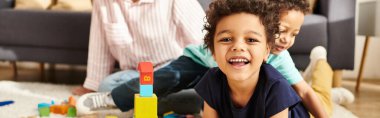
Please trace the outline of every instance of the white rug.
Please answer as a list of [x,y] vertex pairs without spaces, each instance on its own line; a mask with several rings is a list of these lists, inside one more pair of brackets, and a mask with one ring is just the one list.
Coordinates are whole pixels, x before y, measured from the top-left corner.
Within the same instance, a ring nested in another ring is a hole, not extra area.
[[[71,91],[74,86],[62,85],[52,84],[40,83],[22,82],[4,81],[0,81],[0,101],[13,100],[14,104],[9,105],[0,107],[0,118],[15,118],[31,116],[37,116],[38,112],[37,111],[37,104],[43,102],[50,103],[51,100],[54,100],[57,104],[71,96]],[[343,107],[336,104],[334,106],[333,118],[358,118],[354,114]],[[116,111],[110,111],[107,113],[117,113],[114,115],[126,117],[130,113],[125,113],[121,114]],[[102,117],[104,114],[98,116]],[[78,96],[73,96],[76,97]]]
[[[64,85],[50,84],[42,83],[22,82],[4,81],[0,81],[0,101],[13,100],[14,104],[9,105],[0,107],[0,118],[16,118],[25,117],[38,116],[37,105],[42,102],[49,103],[53,100],[58,104],[65,100],[70,96],[72,96],[71,91],[74,86]],[[110,114],[118,116],[121,118],[126,117],[130,117],[132,112],[121,113],[120,110],[108,110],[101,113],[95,115],[91,115],[83,116],[85,118],[89,117],[93,118],[94,116],[103,118],[106,115]],[[73,96],[77,98],[79,96]]]
[[15,118],[34,115],[38,115],[37,107],[38,103],[44,102],[49,103],[53,100],[57,103],[62,100],[66,99],[71,95],[70,91],[73,86],[60,85],[46,84],[38,83],[22,82],[4,81],[0,81],[0,101],[13,100],[14,104],[9,105],[0,107],[0,118]]

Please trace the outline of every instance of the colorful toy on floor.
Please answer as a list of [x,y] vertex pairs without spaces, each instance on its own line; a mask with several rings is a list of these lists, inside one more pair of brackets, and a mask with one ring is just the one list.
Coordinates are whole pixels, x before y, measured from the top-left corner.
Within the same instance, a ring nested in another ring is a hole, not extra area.
[[153,75],[153,64],[149,62],[140,62],[138,66],[138,69],[140,73],[140,92],[139,94],[135,94],[134,101],[134,117],[137,118],[157,118],[157,97],[153,92],[153,80],[154,82]]
[[54,101],[51,102],[51,104],[45,103],[39,103],[38,106],[39,116],[42,117],[48,117],[52,114],[62,115],[68,117],[76,117],[75,99],[74,97],[70,96],[68,100],[60,104],[54,104]]
[[0,102],[0,106],[2,106],[9,105],[14,103],[14,101],[10,100],[8,101],[4,101]]
[[177,114],[172,111],[169,112],[165,113],[164,112],[163,118],[195,118],[195,116],[190,114],[187,115]]
[[163,118],[176,118],[176,116],[174,112],[173,111],[169,111],[171,112],[164,113]]

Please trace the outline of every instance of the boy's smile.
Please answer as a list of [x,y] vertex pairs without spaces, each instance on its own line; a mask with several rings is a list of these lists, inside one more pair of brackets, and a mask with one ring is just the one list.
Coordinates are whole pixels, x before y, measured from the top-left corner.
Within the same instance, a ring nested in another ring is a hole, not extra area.
[[238,69],[243,66],[250,63],[250,60],[243,56],[233,56],[235,57],[230,57],[232,58],[228,59],[228,63],[232,65],[234,68]]
[[226,75],[228,79],[237,80],[246,80],[251,78],[258,77],[258,73],[261,65],[266,58],[269,54],[269,49],[265,32],[264,27],[261,23],[259,18],[254,15],[246,13],[237,13],[223,18],[218,22],[214,38],[214,57],[219,67]]

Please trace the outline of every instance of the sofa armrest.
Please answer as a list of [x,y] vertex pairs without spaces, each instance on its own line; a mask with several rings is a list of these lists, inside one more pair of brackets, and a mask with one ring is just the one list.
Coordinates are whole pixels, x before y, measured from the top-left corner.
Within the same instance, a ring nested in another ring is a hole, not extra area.
[[15,0],[0,0],[0,9],[11,8],[15,7],[14,6],[14,4]]
[[319,13],[327,17],[328,41],[327,49],[328,51],[328,60],[333,69],[348,69],[352,70],[354,67],[355,40],[355,14],[356,0],[320,0],[319,2],[318,9]]

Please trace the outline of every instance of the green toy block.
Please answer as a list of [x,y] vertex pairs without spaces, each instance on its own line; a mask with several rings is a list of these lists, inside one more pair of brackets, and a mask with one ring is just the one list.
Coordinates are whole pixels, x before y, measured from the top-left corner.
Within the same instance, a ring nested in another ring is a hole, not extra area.
[[37,110],[39,111],[39,115],[42,117],[45,117],[50,115],[50,108],[48,107],[41,107]]
[[75,107],[70,107],[68,108],[67,117],[76,117],[77,116],[76,109]]

